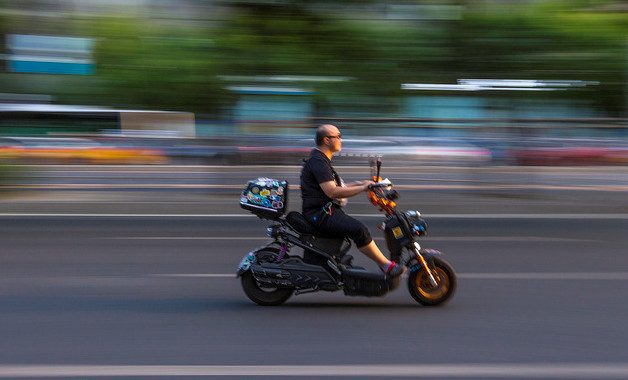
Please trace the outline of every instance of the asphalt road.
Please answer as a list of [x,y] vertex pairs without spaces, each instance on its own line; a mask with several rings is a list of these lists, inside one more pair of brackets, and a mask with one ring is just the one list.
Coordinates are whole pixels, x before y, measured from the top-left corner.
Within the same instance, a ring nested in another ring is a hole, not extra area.
[[[238,207],[239,194],[248,180],[262,176],[289,180],[291,190],[288,202],[289,210],[300,210],[299,177],[299,166],[112,166],[50,165],[39,167],[25,167],[11,184],[0,184],[0,214],[9,216],[43,214],[163,214],[168,215],[247,214]],[[401,193],[398,203],[405,208],[418,209],[426,215],[511,214],[538,215],[542,214],[587,215],[628,214],[628,166],[608,167],[415,167],[398,168],[383,166],[382,176],[390,178]],[[338,167],[345,181],[362,180],[369,176],[368,166]],[[351,213],[371,214],[375,211],[363,195],[350,199],[349,209]]]
[[[414,302],[404,287],[382,298],[352,298],[335,292],[295,296],[281,307],[262,307],[252,304],[244,295],[234,274],[238,262],[249,250],[266,242],[264,223],[249,215],[155,216],[79,216],[0,216],[0,378],[179,378],[191,376],[235,379],[256,376],[267,378],[407,377],[484,379],[489,378],[628,378],[628,291],[627,218],[622,215],[599,215],[595,218],[522,215],[506,216],[428,217],[429,235],[422,245],[443,251],[460,275],[459,290],[451,302],[440,308],[424,308]],[[365,214],[361,218],[373,229],[379,218]],[[358,263],[371,266],[365,258],[354,252]]]

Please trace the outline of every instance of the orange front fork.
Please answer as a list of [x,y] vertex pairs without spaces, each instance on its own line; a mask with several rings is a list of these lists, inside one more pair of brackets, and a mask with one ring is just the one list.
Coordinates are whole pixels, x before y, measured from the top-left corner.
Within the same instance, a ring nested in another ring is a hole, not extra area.
[[414,241],[415,253],[420,262],[421,266],[425,269],[428,274],[431,285],[435,287],[439,284],[438,283],[427,262],[421,254],[420,251],[420,247],[419,243],[415,242]]

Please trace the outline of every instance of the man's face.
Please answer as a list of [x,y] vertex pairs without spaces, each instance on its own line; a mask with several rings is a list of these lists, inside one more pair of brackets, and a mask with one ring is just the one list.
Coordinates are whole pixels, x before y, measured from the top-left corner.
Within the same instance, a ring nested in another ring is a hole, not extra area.
[[327,137],[327,142],[329,149],[333,152],[337,152],[341,150],[342,142],[341,134],[339,130],[337,128],[333,128],[328,132]]

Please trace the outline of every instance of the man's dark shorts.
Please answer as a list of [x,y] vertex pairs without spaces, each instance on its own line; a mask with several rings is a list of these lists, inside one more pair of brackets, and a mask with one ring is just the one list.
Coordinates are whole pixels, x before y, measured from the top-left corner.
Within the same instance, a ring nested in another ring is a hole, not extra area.
[[331,207],[331,212],[328,214],[321,210],[311,211],[303,214],[307,220],[317,228],[322,233],[329,236],[347,237],[354,241],[357,247],[360,248],[370,244],[373,240],[367,227],[361,222],[350,216],[346,215],[340,207],[335,205]]

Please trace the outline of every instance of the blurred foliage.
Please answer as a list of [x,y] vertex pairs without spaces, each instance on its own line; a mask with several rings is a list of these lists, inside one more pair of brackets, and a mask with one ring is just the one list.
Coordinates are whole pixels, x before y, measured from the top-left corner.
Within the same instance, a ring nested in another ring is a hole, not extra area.
[[[600,82],[599,86],[567,92],[560,96],[595,100],[598,107],[613,116],[625,116],[627,96],[628,56],[628,17],[623,13],[600,12],[594,5],[604,3],[599,1],[554,1],[502,5],[501,7],[480,2],[466,8],[464,20],[451,26],[454,35],[465,36],[452,46],[456,49],[455,57],[466,75],[477,77],[524,79],[580,80]],[[556,96],[556,94],[536,94],[535,96]]]
[[120,107],[136,105],[154,109],[188,111],[199,113],[216,113],[232,101],[233,96],[224,89],[225,85],[219,80],[217,74],[221,73],[217,62],[211,54],[213,41],[203,36],[208,32],[187,30],[183,28],[165,27],[150,23],[143,19],[118,17],[91,20],[86,26],[98,40],[95,56],[98,66],[98,74],[106,79],[108,104]]
[[322,14],[309,11],[300,5],[264,6],[244,5],[237,8],[233,17],[215,31],[216,49],[225,62],[225,73],[231,75],[268,76],[291,75],[297,76],[348,77],[348,81],[336,82],[296,83],[315,91],[321,104],[327,104],[358,96],[369,96],[387,98],[391,95],[397,95],[399,84],[395,63],[385,58],[380,44],[373,44],[373,39],[381,37],[375,28],[353,21],[340,19],[338,14]]
[[[49,24],[36,26],[39,32],[77,35],[96,38],[97,78],[67,79],[74,91],[57,85],[54,95],[60,100],[117,106],[189,111],[217,116],[237,100],[237,96],[226,89],[225,75],[252,76],[296,75],[350,77],[349,81],[290,83],[314,90],[319,113],[360,103],[368,110],[383,113],[394,113],[399,99],[417,93],[400,91],[400,83],[432,83],[453,84],[459,78],[580,80],[599,81],[601,85],[562,92],[558,96],[593,100],[608,116],[625,116],[627,102],[628,17],[623,12],[607,12],[603,6],[613,2],[597,0],[514,2],[484,1],[426,1],[419,3],[462,8],[462,18],[448,20],[404,19],[386,20],[386,3],[355,0],[331,4],[310,0],[273,2],[244,1],[228,3],[229,11],[219,20],[212,18],[210,7],[192,22],[184,20],[174,23],[147,17],[109,16],[89,17],[72,15]],[[31,33],[32,20],[0,13],[0,26],[0,33]],[[352,9],[371,9],[382,17],[356,17]],[[507,96],[556,97],[557,93],[526,93]]]
[[20,174],[20,170],[14,165],[1,161],[0,162],[0,191],[4,189],[7,185],[8,186],[14,185],[20,181],[18,180],[22,177]]

